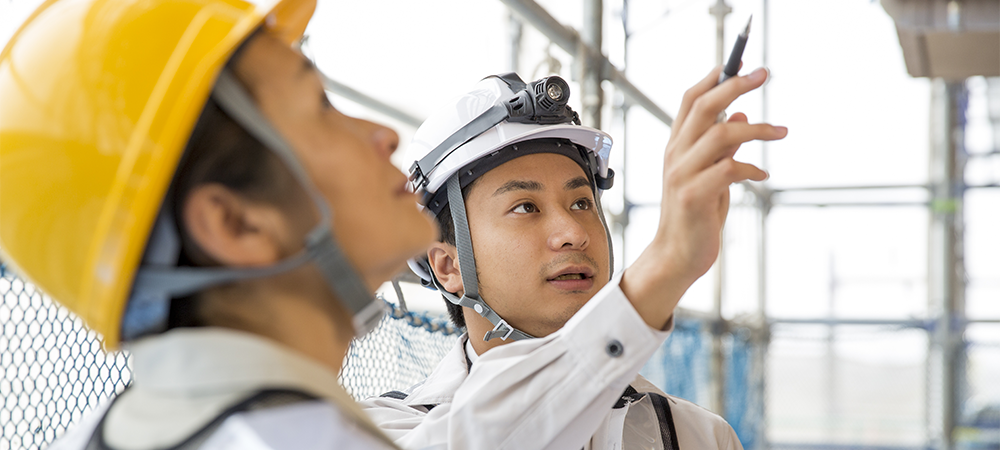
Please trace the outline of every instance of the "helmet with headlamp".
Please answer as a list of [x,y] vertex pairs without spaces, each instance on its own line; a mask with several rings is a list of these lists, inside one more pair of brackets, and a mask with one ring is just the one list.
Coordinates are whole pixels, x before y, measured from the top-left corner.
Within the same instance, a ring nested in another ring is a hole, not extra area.
[[408,160],[414,161],[410,169],[410,187],[422,197],[421,205],[436,218],[447,207],[451,213],[464,289],[462,297],[446,291],[436,279],[425,255],[410,260],[409,265],[426,286],[438,289],[449,303],[472,309],[495,325],[483,338],[522,339],[533,337],[510,325],[491,308],[479,294],[474,255],[463,196],[461,190],[490,170],[512,159],[534,153],[558,153],[568,157],[581,166],[591,182],[599,214],[604,225],[610,249],[611,241],[600,203],[600,192],[611,187],[615,173],[607,166],[612,143],[609,135],[597,129],[581,126],[578,116],[567,104],[570,97],[570,87],[561,77],[551,76],[526,84],[514,73],[484,78],[474,90],[460,97],[425,121],[416,132],[408,151]]

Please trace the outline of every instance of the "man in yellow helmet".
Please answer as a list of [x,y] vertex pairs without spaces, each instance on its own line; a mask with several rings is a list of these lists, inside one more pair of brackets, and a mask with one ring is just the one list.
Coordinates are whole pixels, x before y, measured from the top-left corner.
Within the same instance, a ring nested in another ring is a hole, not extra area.
[[294,48],[315,8],[313,1],[165,0],[59,0],[46,2],[23,24],[0,55],[0,257],[99,332],[109,350],[125,344],[132,353],[134,383],[110,404],[101,407],[69,431],[53,449],[270,448],[394,448],[339,386],[336,378],[350,340],[381,319],[381,303],[372,300],[373,290],[434,239],[434,225],[414,207],[415,197],[405,190],[405,177],[388,162],[399,140],[390,129],[343,115],[330,105],[315,67]]

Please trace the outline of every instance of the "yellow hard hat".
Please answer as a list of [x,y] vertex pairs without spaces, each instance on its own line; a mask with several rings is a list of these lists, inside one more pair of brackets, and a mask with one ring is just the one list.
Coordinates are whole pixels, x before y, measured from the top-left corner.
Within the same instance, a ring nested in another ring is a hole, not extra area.
[[137,268],[159,210],[186,144],[219,74],[234,50],[258,27],[290,44],[300,38],[315,8],[315,0],[268,0],[249,2],[238,0],[55,0],[44,3],[9,40],[0,57],[0,258],[103,335],[105,347],[113,349],[119,345],[121,320]]

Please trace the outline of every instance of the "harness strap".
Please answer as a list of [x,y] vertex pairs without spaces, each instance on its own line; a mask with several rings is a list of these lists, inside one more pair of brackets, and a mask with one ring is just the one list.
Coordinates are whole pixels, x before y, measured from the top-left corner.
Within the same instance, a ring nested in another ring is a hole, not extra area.
[[677,438],[675,426],[670,407],[670,399],[656,393],[638,393],[630,384],[612,408],[619,409],[624,407],[631,403],[639,401],[645,396],[649,397],[657,416],[659,429],[662,442],[665,450],[679,450],[679,444]]
[[662,441],[666,448],[669,444],[671,450],[679,450],[679,444],[677,438],[674,422],[669,404],[669,399],[658,394],[650,393],[649,395],[657,415],[659,421],[659,425]]
[[[319,398],[306,392],[290,389],[264,389],[229,407],[196,432],[176,445],[163,450],[196,450],[230,417],[239,413],[264,409],[302,402],[318,400]],[[84,450],[115,450],[106,444],[104,427],[107,416],[117,401],[128,389],[127,387],[122,393],[115,397],[98,423],[87,445]]]

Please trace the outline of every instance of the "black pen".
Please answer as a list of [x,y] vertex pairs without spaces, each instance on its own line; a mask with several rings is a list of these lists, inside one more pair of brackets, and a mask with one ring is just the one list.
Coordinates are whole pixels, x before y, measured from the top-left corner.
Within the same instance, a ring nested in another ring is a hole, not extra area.
[[719,77],[718,84],[722,83],[726,80],[737,75],[741,64],[741,60],[748,37],[752,20],[752,14],[745,28],[738,36],[727,63],[724,68]]
[[[728,79],[737,75],[740,68],[742,57],[749,33],[752,20],[752,14],[745,28],[738,36],[734,45],[733,49],[727,62],[719,76],[717,84],[721,84]],[[726,121],[726,114],[723,110],[717,117],[717,124]]]

